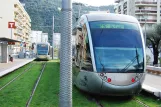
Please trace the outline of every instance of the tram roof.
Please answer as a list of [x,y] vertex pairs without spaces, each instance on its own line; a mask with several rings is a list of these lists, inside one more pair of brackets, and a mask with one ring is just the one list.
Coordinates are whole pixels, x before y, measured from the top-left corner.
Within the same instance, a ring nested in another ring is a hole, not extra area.
[[85,14],[86,18],[87,16],[88,21],[96,21],[101,20],[99,21],[104,20],[109,20],[118,21],[122,21],[131,22],[138,23],[137,19],[135,17],[127,15],[120,14],[108,13],[94,13],[92,14]]

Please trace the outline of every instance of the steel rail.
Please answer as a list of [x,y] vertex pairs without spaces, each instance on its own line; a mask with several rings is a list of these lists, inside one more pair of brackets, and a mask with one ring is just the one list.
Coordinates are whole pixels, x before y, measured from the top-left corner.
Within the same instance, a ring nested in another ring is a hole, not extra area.
[[0,88],[0,91],[6,87],[13,82],[19,77],[26,72],[30,70],[33,66],[33,64],[30,65],[30,66],[21,73],[14,78],[10,81]]
[[137,99],[138,98],[133,98],[133,100],[134,100],[138,103],[145,107],[151,107],[149,106],[143,102]]
[[88,101],[92,101],[96,103],[98,107],[104,107],[101,103],[97,98],[93,96],[88,94],[87,96],[85,93],[85,96]]
[[30,107],[29,106],[31,102],[37,87],[41,78],[43,73],[46,66],[46,62],[47,63],[46,61],[43,65],[41,72],[34,86],[31,94],[29,99],[26,104],[26,107]]

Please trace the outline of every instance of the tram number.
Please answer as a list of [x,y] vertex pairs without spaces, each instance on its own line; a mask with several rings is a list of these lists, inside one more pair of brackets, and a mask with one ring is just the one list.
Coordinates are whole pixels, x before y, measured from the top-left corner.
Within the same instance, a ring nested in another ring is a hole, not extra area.
[[100,28],[107,28],[120,29],[124,29],[125,28],[124,25],[116,24],[100,24]]

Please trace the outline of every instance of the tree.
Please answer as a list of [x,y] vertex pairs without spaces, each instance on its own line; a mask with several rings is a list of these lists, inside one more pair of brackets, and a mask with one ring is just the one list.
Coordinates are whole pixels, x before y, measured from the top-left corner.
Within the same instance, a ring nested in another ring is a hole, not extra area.
[[154,65],[158,64],[159,49],[160,45],[161,37],[161,24],[156,24],[152,25],[150,28],[149,26],[146,32],[147,38],[147,43],[148,41],[151,46],[152,46],[153,50],[154,59],[153,64]]

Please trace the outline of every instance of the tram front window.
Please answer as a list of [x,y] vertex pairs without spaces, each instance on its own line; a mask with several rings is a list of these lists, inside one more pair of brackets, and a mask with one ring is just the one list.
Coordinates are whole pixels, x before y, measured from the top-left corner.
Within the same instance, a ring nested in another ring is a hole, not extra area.
[[47,55],[48,53],[48,45],[40,44],[41,45],[37,45],[37,54],[40,55]]
[[115,73],[113,72],[120,73],[139,73],[143,72],[144,66],[144,58],[142,42],[140,32],[138,27],[137,24],[133,23],[123,22],[103,21],[97,22],[99,21],[95,22],[90,22],[90,26],[91,34],[93,45],[94,54],[96,65],[97,72],[108,72]]

